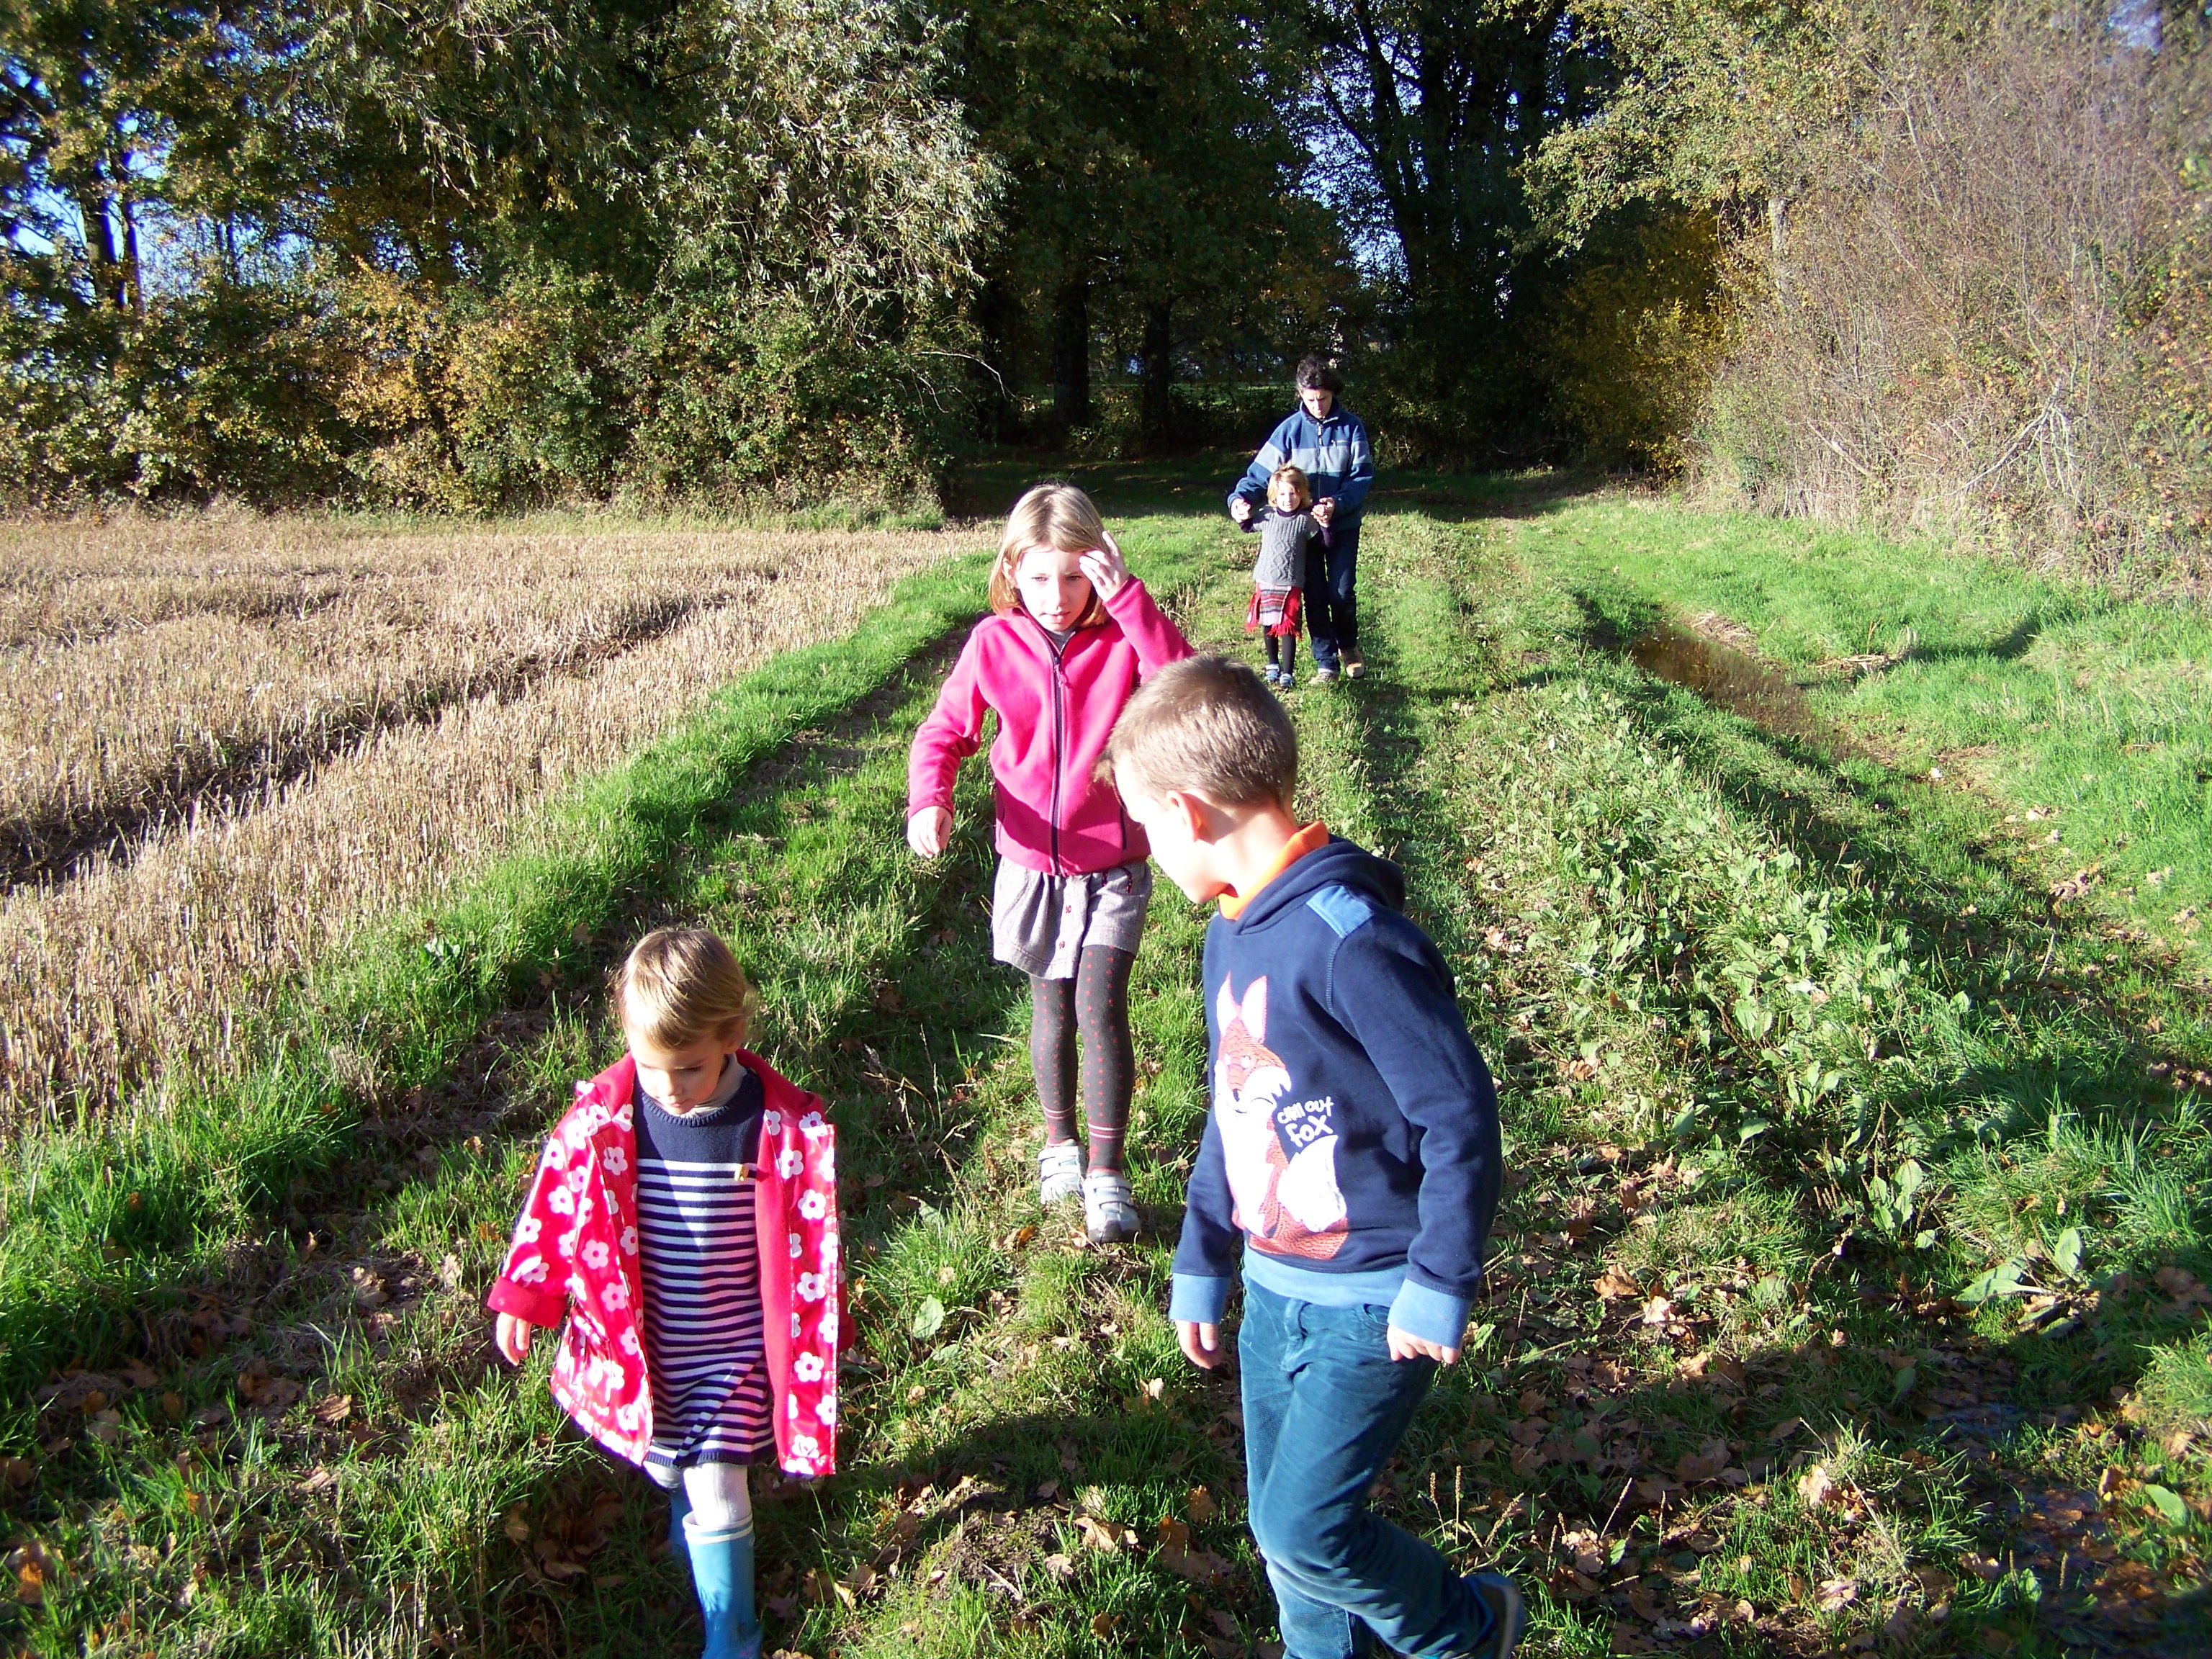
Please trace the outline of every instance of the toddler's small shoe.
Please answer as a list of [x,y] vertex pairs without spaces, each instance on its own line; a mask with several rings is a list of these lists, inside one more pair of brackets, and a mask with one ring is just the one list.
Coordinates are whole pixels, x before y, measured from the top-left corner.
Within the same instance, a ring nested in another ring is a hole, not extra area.
[[1296,683],[1295,676],[1287,671],[1279,674],[1277,683],[1279,689],[1287,690],[1292,688]]
[[1082,1146],[1073,1139],[1060,1144],[1045,1146],[1039,1156],[1040,1200],[1048,1208],[1075,1198],[1085,1191]]
[[1493,1619],[1491,1639],[1480,1648],[1471,1650],[1467,1659],[1510,1659],[1526,1628],[1526,1609],[1524,1599],[1509,1577],[1493,1571],[1471,1575],[1464,1581],[1485,1601]]
[[1139,1220],[1133,1201],[1131,1185],[1124,1173],[1117,1170],[1092,1170],[1083,1178],[1086,1233],[1093,1243],[1125,1243],[1136,1236]]
[[1262,672],[1262,678],[1270,686],[1280,684],[1283,677],[1279,666],[1272,663],[1266,665]]

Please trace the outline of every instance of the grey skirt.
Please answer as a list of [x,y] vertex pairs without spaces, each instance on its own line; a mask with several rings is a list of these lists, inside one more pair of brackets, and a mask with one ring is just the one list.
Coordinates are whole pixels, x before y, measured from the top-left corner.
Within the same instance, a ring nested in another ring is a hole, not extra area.
[[1080,951],[1088,947],[1109,948],[1133,954],[1138,950],[1153,882],[1149,865],[1139,860],[1093,873],[1054,877],[1002,858],[994,878],[992,927],[994,957],[1036,978],[1060,979],[1076,976]]

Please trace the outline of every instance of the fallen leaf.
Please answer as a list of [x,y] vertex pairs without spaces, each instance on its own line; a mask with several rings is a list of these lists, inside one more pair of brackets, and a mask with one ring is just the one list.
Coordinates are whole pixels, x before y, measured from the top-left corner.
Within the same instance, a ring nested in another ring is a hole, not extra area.
[[185,1403],[182,1397],[173,1391],[163,1393],[159,1402],[163,1414],[173,1421],[181,1419],[185,1410]]
[[1187,1511],[1192,1522],[1203,1525],[1218,1515],[1218,1506],[1206,1486],[1200,1486],[1192,1488],[1187,1495],[1186,1504]]
[[1823,1464],[1815,1464],[1805,1472],[1796,1484],[1797,1493],[1808,1509],[1818,1510],[1833,1501],[1838,1486]]
[[504,1521],[502,1530],[509,1539],[518,1544],[526,1543],[530,1536],[530,1529],[526,1518],[520,1509],[510,1512]]
[[122,1419],[118,1412],[110,1409],[93,1413],[86,1421],[86,1432],[103,1444],[114,1445],[119,1442],[123,1432]]
[[327,1468],[319,1467],[297,1485],[296,1491],[304,1495],[311,1495],[325,1491],[335,1484],[335,1476]]
[[1169,1516],[1160,1522],[1155,1559],[1161,1566],[1205,1588],[1218,1583],[1230,1575],[1229,1565],[1213,1552],[1205,1550],[1193,1551],[1189,1548],[1189,1529],[1184,1522]]
[[8,1558],[8,1565],[15,1575],[16,1600],[26,1606],[41,1606],[45,1600],[48,1584],[58,1577],[58,1563],[42,1544],[33,1542],[16,1548]]
[[1655,1327],[1665,1325],[1672,1316],[1673,1304],[1669,1298],[1655,1295],[1644,1302],[1641,1314],[1642,1323]]
[[1601,1298],[1610,1301],[1641,1297],[1642,1287],[1637,1281],[1613,1267],[1607,1267],[1594,1283],[1594,1290]]
[[[1126,1529],[1104,1522],[1090,1515],[1079,1515],[1076,1518],[1079,1529],[1085,1544],[1090,1547],[1110,1553],[1116,1553],[1124,1547],[1124,1534]],[[1127,1541],[1134,1542],[1134,1533],[1128,1533]]]
[[1093,1615],[1090,1622],[1090,1628],[1095,1638],[1103,1640],[1109,1638],[1121,1621],[1121,1614],[1102,1610]]
[[1047,1556],[1042,1564],[1048,1574],[1055,1578],[1064,1579],[1072,1576],[1075,1566],[1071,1557],[1063,1553],[1054,1553]]
[[1820,1585],[1816,1602],[1821,1611],[1832,1613],[1857,1600],[1859,1590],[1856,1582],[1849,1578],[1835,1578],[1822,1582]]
[[1684,1454],[1674,1467],[1677,1477],[1686,1485],[1712,1479],[1728,1466],[1731,1459],[1730,1449],[1723,1439],[1707,1439],[1696,1452]]
[[352,1413],[353,1401],[349,1395],[325,1395],[313,1409],[314,1419],[325,1426],[335,1428],[343,1424]]
[[458,1289],[465,1275],[465,1269],[460,1259],[456,1254],[448,1253],[441,1259],[437,1270],[437,1277],[446,1289],[451,1291]]

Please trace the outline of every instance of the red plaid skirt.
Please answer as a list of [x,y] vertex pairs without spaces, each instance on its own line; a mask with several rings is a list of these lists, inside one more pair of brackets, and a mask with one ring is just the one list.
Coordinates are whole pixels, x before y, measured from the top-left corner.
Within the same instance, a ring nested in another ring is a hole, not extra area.
[[1278,588],[1257,586],[1245,622],[1248,634],[1264,629],[1276,637],[1295,636],[1299,633],[1302,590],[1298,587]]

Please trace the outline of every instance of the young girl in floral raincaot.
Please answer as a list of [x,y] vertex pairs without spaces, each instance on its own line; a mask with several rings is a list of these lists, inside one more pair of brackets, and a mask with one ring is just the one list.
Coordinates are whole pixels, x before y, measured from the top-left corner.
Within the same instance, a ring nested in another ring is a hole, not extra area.
[[817,1097],[799,1090],[744,1048],[752,1008],[751,988],[728,947],[710,932],[664,927],[638,943],[616,978],[615,1002],[629,1053],[579,1092],[547,1144],[489,1304],[497,1313],[496,1345],[510,1363],[522,1363],[535,1328],[568,1321],[551,1377],[554,1395],[586,1434],[634,1463],[672,1495],[670,1545],[688,1563],[706,1625],[705,1659],[758,1659],[762,1639],[753,1595],[753,1528],[746,1468],[772,1459],[793,1475],[823,1476],[834,1468],[840,1265],[832,1133]]
[[[1088,1237],[1103,1243],[1133,1237],[1139,1222],[1122,1158],[1134,1071],[1127,990],[1152,888],[1147,842],[1112,786],[1093,776],[1117,716],[1144,675],[1192,654],[1188,643],[1132,574],[1088,495],[1071,485],[1046,483],[1025,493],[1011,514],[988,586],[993,614],[977,625],[910,750],[907,838],[917,856],[936,856],[951,836],[952,786],[958,765],[979,748],[987,712],[996,712],[1000,728],[989,757],[996,784],[999,866],[993,897],[994,955],[1029,975],[1032,996],[1031,1055],[1047,1133],[1039,1168],[1042,1201],[1050,1206],[1082,1194]],[[1081,1035],[1081,1104],[1090,1141],[1087,1174],[1076,1120],[1079,1028]]]

